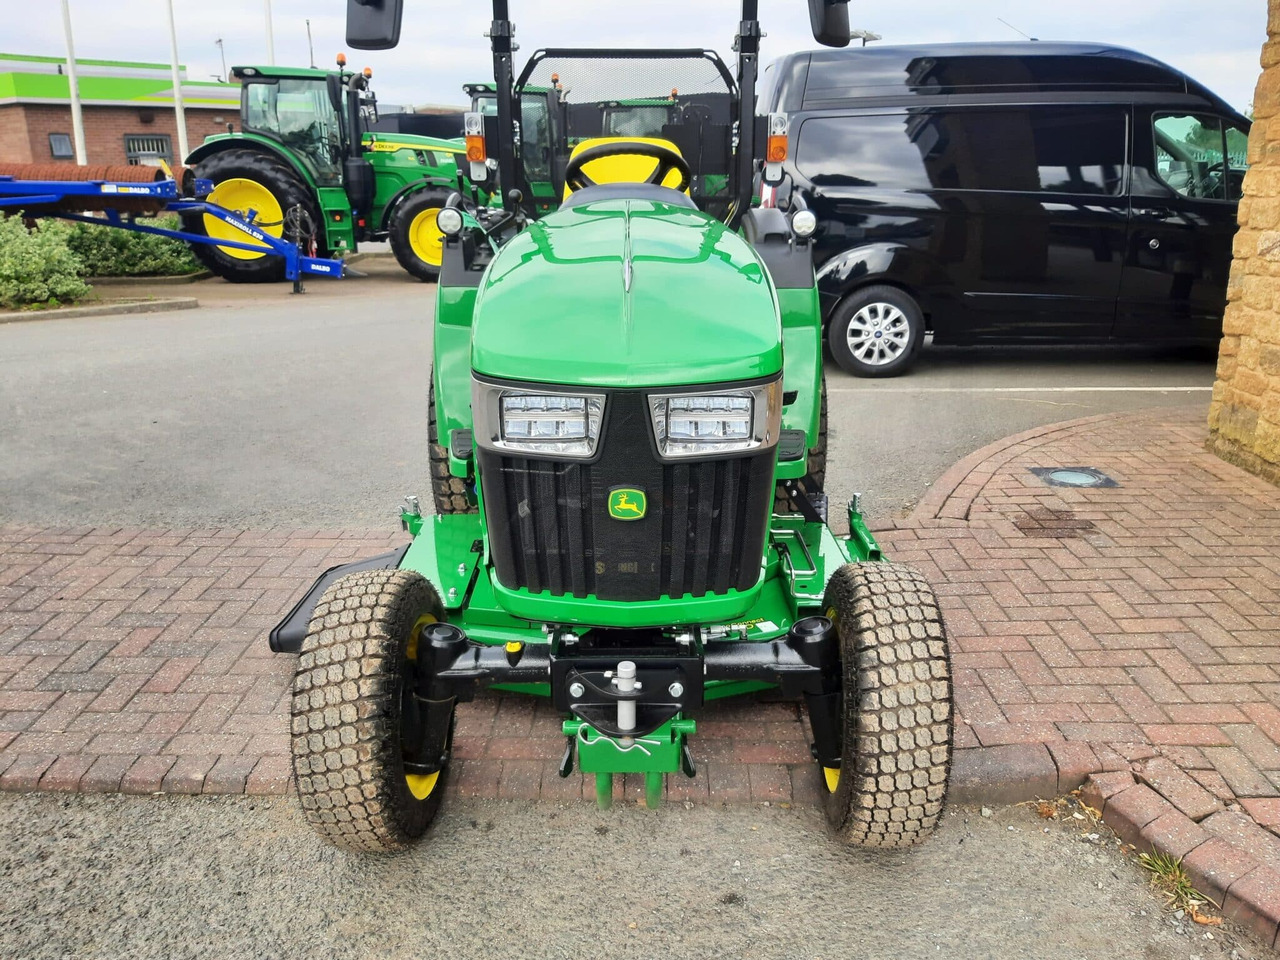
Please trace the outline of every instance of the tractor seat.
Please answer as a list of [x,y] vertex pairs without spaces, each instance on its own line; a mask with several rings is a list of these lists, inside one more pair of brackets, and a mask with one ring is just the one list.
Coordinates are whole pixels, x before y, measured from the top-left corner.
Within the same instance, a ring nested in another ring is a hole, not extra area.
[[666,186],[644,183],[625,182],[599,184],[570,193],[560,206],[562,210],[569,209],[597,201],[625,199],[630,200],[644,200],[696,210],[697,206],[689,195]]
[[[644,181],[654,172],[658,161],[651,157],[620,155],[593,160],[583,170],[598,186],[624,184],[645,185]],[[670,140],[660,138],[638,137],[599,137],[584,140],[575,146],[570,154],[570,160],[588,149],[606,144],[625,143],[639,143],[659,145],[680,154],[678,146]],[[671,184],[679,183],[679,174],[673,171],[666,177]],[[568,201],[574,193],[566,186],[561,200]]]

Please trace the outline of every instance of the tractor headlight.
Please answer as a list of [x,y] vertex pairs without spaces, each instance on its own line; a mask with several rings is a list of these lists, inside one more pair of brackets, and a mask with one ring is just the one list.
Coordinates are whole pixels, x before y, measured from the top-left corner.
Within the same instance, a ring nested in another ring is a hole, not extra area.
[[649,396],[649,404],[654,432],[661,457],[670,459],[740,452],[771,446],[777,442],[780,428],[782,401],[781,380],[769,383],[728,390],[716,390]]
[[437,226],[443,235],[452,237],[456,236],[462,231],[464,222],[462,212],[454,207],[444,207],[437,213]]
[[474,380],[473,385],[473,409],[476,442],[485,447],[503,451],[562,457],[588,458],[594,455],[599,437],[605,402],[603,394],[570,393],[532,392]]

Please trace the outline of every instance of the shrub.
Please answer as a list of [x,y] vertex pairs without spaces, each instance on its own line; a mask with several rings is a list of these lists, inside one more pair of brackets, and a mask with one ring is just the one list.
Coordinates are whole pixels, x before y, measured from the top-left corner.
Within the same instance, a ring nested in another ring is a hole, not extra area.
[[67,245],[72,230],[60,221],[42,221],[35,229],[28,229],[20,214],[16,216],[0,216],[0,305],[16,307],[71,301],[89,294],[89,287],[81,280],[82,264],[80,259]]
[[[90,277],[125,276],[168,276],[194,273],[203,268],[192,255],[188,246],[180,241],[165,237],[86,224],[74,224],[68,245],[83,261],[83,275]],[[180,228],[180,221],[175,215],[156,219],[139,218],[140,223],[174,229]]]

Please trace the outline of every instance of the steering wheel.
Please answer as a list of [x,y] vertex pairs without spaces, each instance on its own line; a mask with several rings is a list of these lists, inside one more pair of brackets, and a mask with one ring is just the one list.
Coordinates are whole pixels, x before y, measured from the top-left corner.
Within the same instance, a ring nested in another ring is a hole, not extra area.
[[1225,161],[1218,161],[1207,166],[1203,171],[1202,175],[1196,178],[1188,187],[1188,195],[1192,197],[1215,199],[1226,199],[1225,195],[1221,197],[1214,197],[1221,187],[1225,191],[1227,167]]
[[680,182],[673,189],[682,192],[688,188],[692,180],[692,171],[685,159],[675,150],[659,144],[631,141],[598,144],[580,152],[570,160],[565,173],[565,184],[572,192],[597,185],[583,169],[588,164],[599,159],[616,156],[634,156],[654,158],[657,162],[655,168],[644,182],[649,184],[662,185],[668,174],[675,170],[680,176]]

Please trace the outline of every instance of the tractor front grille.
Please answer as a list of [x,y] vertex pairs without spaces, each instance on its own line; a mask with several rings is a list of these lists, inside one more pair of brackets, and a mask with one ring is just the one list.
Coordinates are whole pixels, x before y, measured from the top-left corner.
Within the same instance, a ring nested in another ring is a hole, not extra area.
[[[477,453],[492,555],[500,584],[556,595],[626,601],[705,596],[751,588],[758,578],[773,494],[773,449],[730,458],[693,462],[664,463],[657,458],[643,391],[617,391],[610,394],[598,459],[591,463],[534,459],[479,449]],[[644,491],[648,506],[644,519],[621,521],[609,516],[609,492],[619,486]]]

